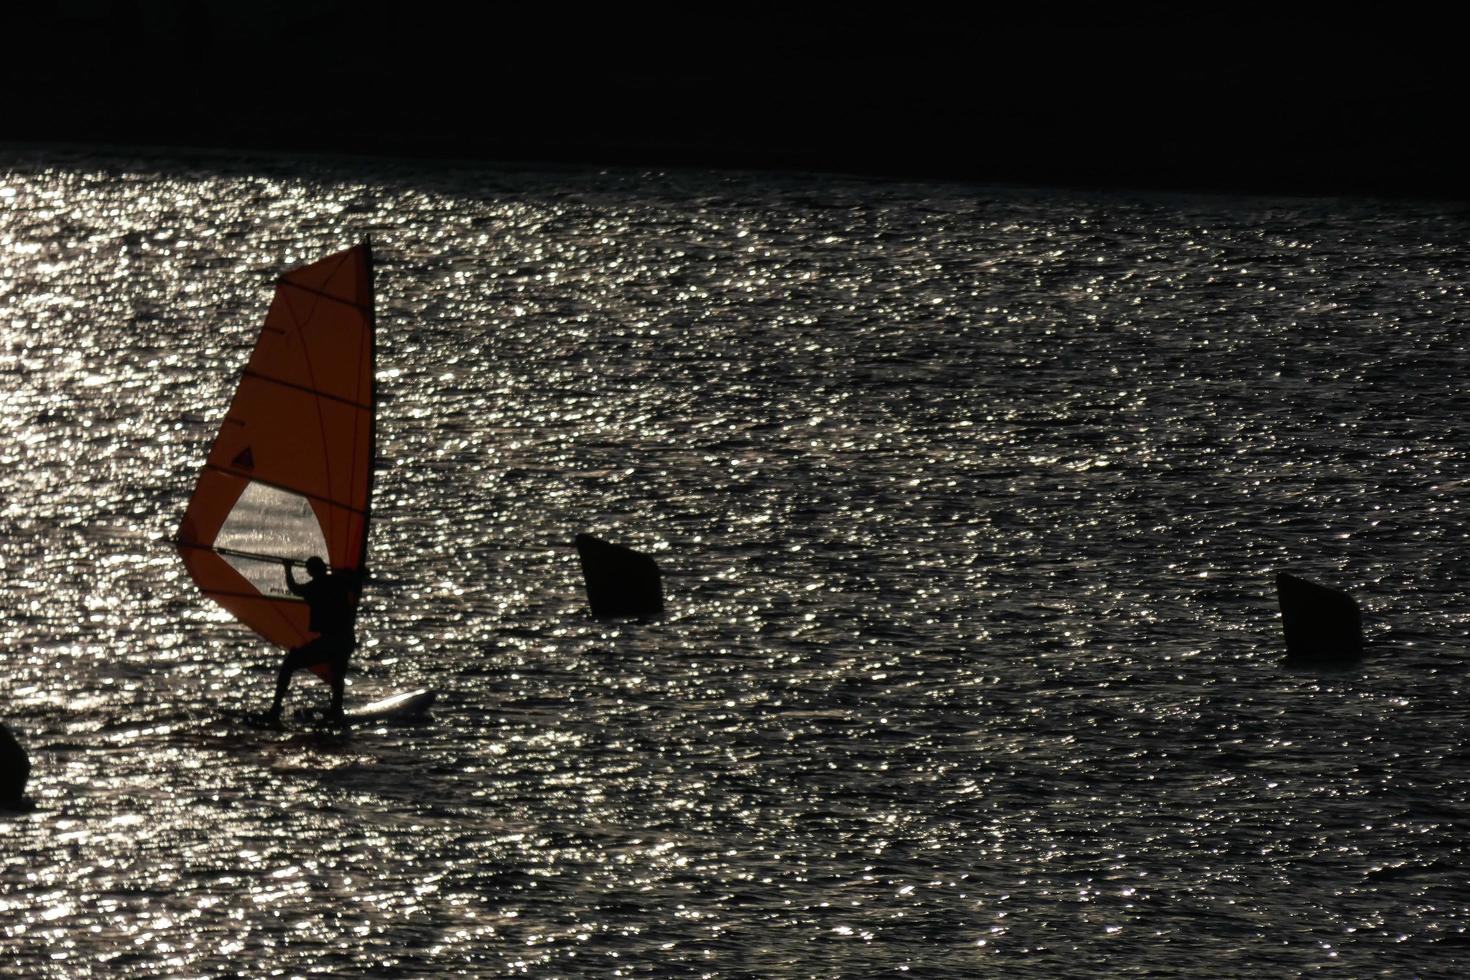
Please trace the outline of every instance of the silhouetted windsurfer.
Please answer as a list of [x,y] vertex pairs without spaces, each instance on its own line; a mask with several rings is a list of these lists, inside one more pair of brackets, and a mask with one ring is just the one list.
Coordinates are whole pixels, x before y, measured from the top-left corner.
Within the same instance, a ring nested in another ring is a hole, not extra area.
[[310,580],[300,584],[293,577],[290,560],[283,560],[287,585],[291,592],[305,600],[310,610],[309,628],[318,634],[317,638],[289,651],[279,670],[275,696],[270,715],[272,722],[279,722],[283,701],[293,674],[303,668],[317,669],[332,687],[330,714],[335,718],[341,718],[345,675],[351,653],[355,649],[354,622],[354,597],[360,585],[362,573],[343,570],[329,572],[324,561],[315,555],[305,563]]

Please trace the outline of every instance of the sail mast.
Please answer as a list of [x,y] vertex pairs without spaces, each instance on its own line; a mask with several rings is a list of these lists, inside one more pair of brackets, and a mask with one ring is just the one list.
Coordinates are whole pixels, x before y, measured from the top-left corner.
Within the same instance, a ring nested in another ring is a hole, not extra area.
[[363,529],[357,567],[360,571],[366,569],[371,527],[372,499],[375,484],[377,431],[376,352],[376,313],[374,267],[371,239],[368,235],[360,247],[363,251],[368,287],[367,336],[368,346],[368,364],[367,368],[368,390],[366,402],[370,407],[368,417],[369,432],[368,443],[366,503],[363,518]]

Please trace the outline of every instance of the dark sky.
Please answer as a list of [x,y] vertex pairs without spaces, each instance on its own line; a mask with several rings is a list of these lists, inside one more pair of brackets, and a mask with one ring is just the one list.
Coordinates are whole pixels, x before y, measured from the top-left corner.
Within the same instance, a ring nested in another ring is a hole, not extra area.
[[1460,151],[1465,85],[1454,24],[1290,12],[1248,17],[1151,4],[1074,13],[1050,4],[956,14],[921,5],[792,12],[790,6],[696,7],[673,13],[580,12],[572,5],[471,5],[393,0],[195,0],[61,0],[6,14],[13,53],[3,69],[15,106],[0,117],[0,139],[347,151],[408,155],[680,165],[770,166],[1017,182],[1427,194],[1461,196]]

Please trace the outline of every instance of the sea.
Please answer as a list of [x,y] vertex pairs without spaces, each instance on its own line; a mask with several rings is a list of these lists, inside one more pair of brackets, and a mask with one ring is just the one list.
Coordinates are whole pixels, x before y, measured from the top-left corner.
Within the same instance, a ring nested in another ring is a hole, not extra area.
[[[0,975],[8,977],[1458,977],[1470,972],[1470,594],[1469,208],[1447,201],[1100,192],[790,174],[11,147],[0,151],[0,717],[30,752],[29,809],[0,812]],[[300,712],[326,703],[327,686],[298,675],[282,731],[249,723],[268,703],[280,654],[198,593],[170,541],[266,312],[277,274],[371,237],[377,267],[379,440],[370,565],[348,705],[423,686],[441,692],[428,720],[333,729]],[[1282,570],[1352,593],[1364,610],[1365,658],[1329,669],[1288,666],[1274,586]],[[584,532],[652,554],[662,571],[667,611],[656,619],[594,620],[572,543]]]

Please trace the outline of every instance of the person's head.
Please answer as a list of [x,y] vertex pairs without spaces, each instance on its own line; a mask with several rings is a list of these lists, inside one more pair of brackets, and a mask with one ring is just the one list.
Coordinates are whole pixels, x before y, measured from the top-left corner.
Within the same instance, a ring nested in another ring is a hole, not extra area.
[[308,558],[305,564],[306,569],[312,578],[322,578],[327,572],[327,567],[323,559],[317,556],[313,556]]

